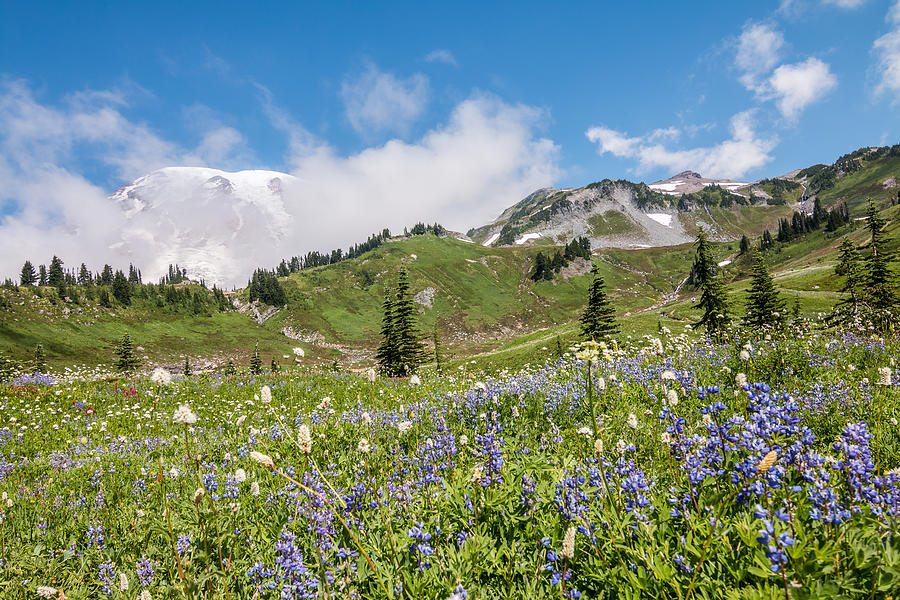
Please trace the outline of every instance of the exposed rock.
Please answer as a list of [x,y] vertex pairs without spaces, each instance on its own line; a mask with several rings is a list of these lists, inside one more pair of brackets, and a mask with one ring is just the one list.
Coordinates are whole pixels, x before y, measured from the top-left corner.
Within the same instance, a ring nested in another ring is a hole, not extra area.
[[900,187],[900,183],[899,185],[896,176],[892,176],[882,182],[882,186],[886,189],[895,188]]
[[282,310],[277,307],[267,305],[258,301],[250,303],[243,303],[239,298],[234,298],[232,301],[233,306],[242,314],[251,317],[257,324],[262,324]]
[[432,287],[428,287],[418,293],[413,297],[414,301],[423,306],[430,309],[433,308],[433,301],[436,289]]

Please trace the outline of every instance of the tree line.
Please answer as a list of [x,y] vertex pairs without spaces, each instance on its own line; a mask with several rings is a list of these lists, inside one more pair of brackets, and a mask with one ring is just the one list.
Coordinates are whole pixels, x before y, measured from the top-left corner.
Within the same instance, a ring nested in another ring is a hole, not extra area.
[[530,277],[533,281],[552,280],[555,274],[558,274],[562,268],[568,266],[569,262],[579,257],[587,260],[591,260],[591,248],[589,239],[583,236],[581,236],[566,244],[562,251],[559,250],[551,257],[539,251],[535,258],[535,268]]

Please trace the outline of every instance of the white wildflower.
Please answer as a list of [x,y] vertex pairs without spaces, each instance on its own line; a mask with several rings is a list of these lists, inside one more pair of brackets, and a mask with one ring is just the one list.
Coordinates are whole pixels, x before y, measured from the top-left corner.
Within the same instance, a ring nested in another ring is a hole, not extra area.
[[606,382],[604,378],[602,377],[598,377],[595,383],[595,387],[599,392],[603,392],[606,388]]
[[742,362],[746,362],[750,360],[750,355],[748,351],[746,350],[741,350],[739,354],[739,357]]
[[237,419],[236,424],[236,426],[239,427],[244,423],[246,419],[246,415],[242,415]]
[[411,421],[402,421],[397,424],[398,431],[401,435],[406,433],[412,428],[413,424]]
[[479,465],[474,468],[473,473],[470,479],[470,483],[478,483],[482,479],[484,470],[483,466]]
[[260,401],[265,405],[271,404],[272,400],[272,395],[270,387],[266,385],[261,388],[260,393]]
[[371,449],[368,441],[366,438],[362,438],[359,442],[357,447],[357,451],[361,453],[369,453]]
[[616,447],[617,451],[620,455],[624,455],[626,448],[626,444],[624,440],[621,439],[617,442]]
[[372,419],[369,413],[367,412],[363,412],[361,419],[362,423],[367,426],[372,424]]
[[376,379],[376,372],[374,368],[371,368],[367,370],[366,375],[370,383],[374,383]]
[[662,372],[661,376],[661,380],[663,381],[672,380],[672,381],[676,380],[676,375],[673,370],[667,369]]
[[565,534],[559,556],[564,559],[570,560],[574,557],[575,535],[576,530],[574,526],[570,526],[567,530]]
[[636,416],[635,413],[630,413],[627,419],[627,425],[632,429],[637,429],[638,427],[638,421]]
[[602,439],[598,437],[595,441],[594,444],[594,449],[596,454],[598,455],[602,455],[604,450],[604,445]]
[[671,443],[671,436],[669,432],[663,432],[661,435],[661,441],[663,444],[670,445]]
[[312,446],[312,440],[309,426],[307,424],[303,424],[299,429],[298,434],[298,445],[301,453],[308,456],[311,452]]
[[173,419],[174,423],[191,425],[197,422],[197,415],[193,413],[188,405],[183,404],[174,412]]
[[878,369],[879,378],[878,385],[885,386],[892,386],[892,371],[890,367],[883,367]]
[[737,387],[742,388],[748,383],[747,377],[745,373],[740,372],[735,375],[735,383]]
[[468,439],[467,435],[463,434],[459,437],[459,444],[465,447],[468,443]]
[[47,599],[56,597],[59,591],[55,588],[47,586],[41,586],[37,588],[36,593],[43,598]]
[[293,354],[298,357],[302,357],[301,358],[305,356],[305,354],[304,350],[300,347],[297,347],[293,348]]
[[414,374],[410,377],[409,382],[409,384],[413,386],[417,386],[421,385],[421,381],[418,375]]
[[591,428],[586,426],[583,426],[577,430],[577,433],[585,437],[589,438],[593,436],[593,432]]
[[713,422],[712,419],[709,414],[704,414],[702,418],[703,425],[707,427],[711,426]]
[[202,499],[205,494],[205,489],[201,487],[195,490],[193,494],[192,499],[195,504],[198,504]]
[[159,386],[167,386],[171,384],[172,380],[172,376],[169,371],[158,366],[152,373],[150,379],[153,384]]
[[238,468],[235,472],[234,476],[235,482],[242,483],[246,481],[246,473],[244,469]]
[[149,591],[150,590],[143,589],[139,597],[139,600],[152,600],[152,597]]
[[259,485],[257,481],[255,481],[251,483],[250,492],[253,497],[258,497],[260,493],[260,490]]
[[668,405],[672,408],[674,408],[678,405],[679,401],[678,393],[675,389],[671,389],[666,392],[666,397]]
[[268,469],[274,469],[274,463],[273,459],[269,456],[265,454],[261,453],[257,451],[250,451],[250,458],[254,461]]
[[120,580],[119,585],[120,591],[124,592],[129,590],[129,583],[126,573],[120,573]]

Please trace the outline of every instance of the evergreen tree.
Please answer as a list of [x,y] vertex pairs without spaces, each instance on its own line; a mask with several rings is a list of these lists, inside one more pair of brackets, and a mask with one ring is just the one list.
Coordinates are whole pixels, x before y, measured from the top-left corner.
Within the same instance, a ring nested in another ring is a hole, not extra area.
[[184,360],[183,373],[185,377],[191,376],[192,374],[192,369],[189,361],[189,357],[186,355]]
[[749,252],[751,248],[751,243],[749,239],[746,235],[742,235],[740,243],[740,254],[745,254]]
[[33,265],[30,261],[26,260],[22,268],[20,276],[20,282],[22,286],[32,286],[37,282],[37,277]]
[[259,352],[258,342],[257,342],[252,356],[250,362],[250,370],[251,374],[257,375],[262,373],[262,362],[260,357]]
[[38,286],[45,286],[48,284],[48,280],[47,269],[45,265],[39,265],[39,277]]
[[33,372],[45,374],[47,372],[46,359],[45,352],[42,344],[37,344],[35,348],[34,359],[34,365]]
[[229,358],[224,372],[225,375],[228,376],[234,375],[236,372],[236,368],[233,359]]
[[131,304],[131,287],[122,271],[116,271],[112,284],[112,291],[113,295],[122,305],[127,306]]
[[401,269],[398,279],[397,290],[393,307],[394,327],[397,343],[399,376],[408,376],[414,374],[419,366],[424,362],[426,355],[415,322],[417,307],[409,291],[408,273],[405,269]]
[[47,285],[57,287],[65,283],[64,272],[62,267],[63,265],[63,261],[54,255],[51,261],[47,276]]
[[885,221],[881,216],[874,203],[869,199],[867,218],[867,227],[871,236],[869,247],[871,253],[866,261],[867,270],[866,281],[872,308],[878,311],[890,311],[896,306],[896,294],[893,276],[889,264],[890,258],[885,245]]
[[605,283],[596,264],[594,264],[591,271],[593,278],[588,291],[588,298],[586,307],[581,317],[581,330],[585,339],[599,340],[613,336],[620,330],[616,320],[615,310],[608,299],[605,290]]
[[769,325],[773,326],[780,325],[784,319],[785,304],[779,293],[760,253],[756,253],[750,289],[747,301],[747,313],[744,320],[747,325],[754,328],[759,328]]
[[399,359],[398,343],[397,341],[394,323],[394,308],[393,293],[389,288],[385,294],[383,305],[383,315],[381,333],[382,340],[376,352],[375,357],[378,363],[380,372],[386,376],[394,376]]
[[115,350],[116,359],[114,364],[119,371],[127,374],[136,370],[140,364],[134,353],[134,346],[129,334],[125,334],[120,343]]
[[80,285],[86,286],[93,284],[93,279],[90,271],[86,267],[85,263],[82,263],[80,267],[77,283]]
[[834,316],[838,316],[840,312],[849,312],[849,317],[855,317],[860,313],[862,300],[864,293],[864,275],[861,262],[861,256],[856,246],[848,236],[842,241],[839,251],[839,262],[835,269],[836,274],[845,278],[845,282],[842,291],[849,293],[849,298],[843,300],[836,305]]
[[274,355],[271,360],[270,367],[270,372],[274,374],[278,372],[279,368],[278,364]]
[[701,292],[700,300],[695,308],[703,311],[703,315],[694,326],[704,326],[708,334],[715,339],[720,339],[730,321],[727,291],[718,273],[718,267],[713,257],[710,245],[704,229],[701,225],[695,244],[696,248],[695,260],[692,267],[692,272],[694,283]]
[[99,277],[101,285],[111,285],[113,282],[113,271],[110,265],[105,264]]

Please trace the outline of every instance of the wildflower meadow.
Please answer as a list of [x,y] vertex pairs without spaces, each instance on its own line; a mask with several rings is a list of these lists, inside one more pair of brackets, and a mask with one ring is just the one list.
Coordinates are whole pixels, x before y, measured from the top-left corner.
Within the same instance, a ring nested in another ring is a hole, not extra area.
[[622,346],[586,343],[543,363],[491,373],[461,367],[403,379],[299,365],[268,376],[201,374],[180,378],[158,369],[150,377],[108,378],[101,371],[20,378],[0,387],[0,598],[396,598],[482,599],[497,598],[886,598],[900,589],[900,475],[900,405],[894,368],[897,340],[799,330],[765,339],[732,339],[720,345],[685,335],[663,335]]

